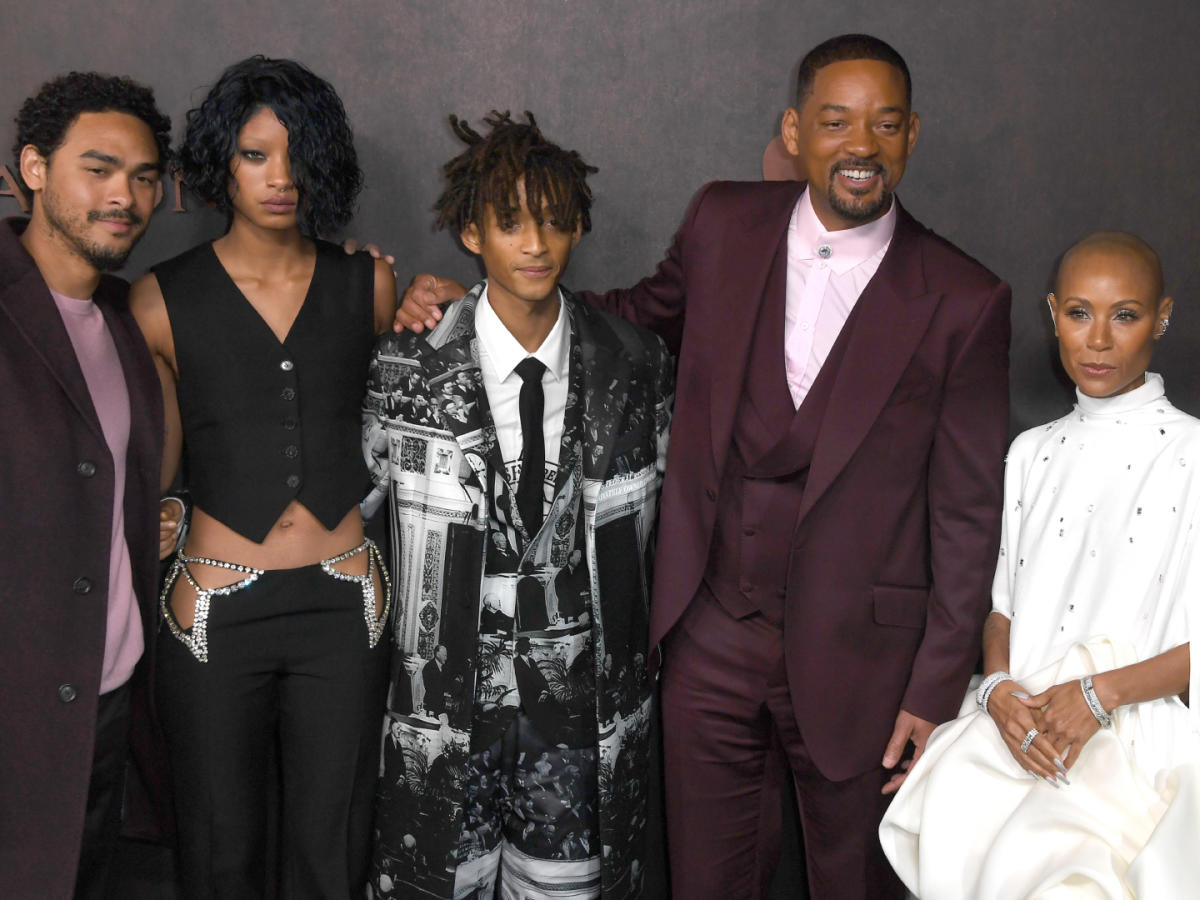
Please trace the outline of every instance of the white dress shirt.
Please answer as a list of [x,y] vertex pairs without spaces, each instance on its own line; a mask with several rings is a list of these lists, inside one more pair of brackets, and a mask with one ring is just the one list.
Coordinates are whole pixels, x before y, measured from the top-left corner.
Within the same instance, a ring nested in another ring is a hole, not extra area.
[[890,244],[896,224],[896,207],[894,202],[883,216],[862,226],[830,232],[826,230],[817,217],[807,187],[794,208],[787,234],[787,270],[784,345],[786,374],[794,405],[798,408],[810,389],[860,295],[876,272]]
[[476,306],[475,323],[483,384],[496,428],[497,438],[509,483],[515,486],[519,480],[523,439],[520,420],[519,401],[522,379],[515,371],[516,366],[531,355],[546,367],[542,380],[544,395],[543,431],[545,443],[545,482],[543,491],[544,511],[549,509],[557,472],[569,383],[570,324],[560,292],[557,321],[536,352],[529,353],[509,331],[491,307],[486,286]]

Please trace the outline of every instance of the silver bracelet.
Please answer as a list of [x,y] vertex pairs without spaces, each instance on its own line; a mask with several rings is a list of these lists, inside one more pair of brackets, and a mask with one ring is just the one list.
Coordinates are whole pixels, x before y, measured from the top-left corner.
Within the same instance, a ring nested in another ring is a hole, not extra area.
[[1080,679],[1081,689],[1086,702],[1094,716],[1102,728],[1110,728],[1112,724],[1112,715],[1106,711],[1096,695],[1093,685],[1093,676],[1087,675]]
[[991,695],[997,686],[1003,682],[1016,680],[1006,671],[997,671],[987,676],[980,685],[976,694],[976,703],[979,709],[985,713],[988,713],[988,704]]

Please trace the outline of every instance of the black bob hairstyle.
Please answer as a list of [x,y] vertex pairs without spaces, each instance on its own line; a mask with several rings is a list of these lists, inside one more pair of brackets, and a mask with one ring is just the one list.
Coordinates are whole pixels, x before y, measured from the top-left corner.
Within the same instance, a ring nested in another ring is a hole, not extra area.
[[93,72],[71,72],[44,83],[38,92],[23,103],[15,119],[16,137],[12,151],[17,164],[14,169],[19,187],[28,200],[33,194],[21,177],[19,161],[22,149],[28,145],[34,146],[40,155],[48,160],[56,149],[61,146],[71,125],[82,113],[117,112],[127,114],[139,119],[149,127],[156,143],[160,171],[165,169],[170,157],[171,120],[158,109],[152,90],[125,77],[105,75]]
[[299,192],[298,219],[301,231],[310,236],[324,236],[336,231],[351,220],[363,180],[344,106],[332,86],[298,62],[255,55],[228,67],[200,105],[187,113],[186,135],[177,155],[177,169],[191,190],[221,211],[232,217],[232,206],[229,195],[230,165],[236,153],[237,135],[245,123],[262,108],[270,108],[288,131],[288,152],[292,178]]
[[579,225],[584,233],[591,229],[590,210],[592,195],[586,181],[587,175],[599,171],[585,162],[578,152],[564,150],[544,137],[531,112],[525,111],[526,123],[514,122],[509,113],[494,110],[483,120],[492,130],[483,137],[465,121],[451,114],[449,121],[456,136],[467,145],[466,149],[444,165],[445,188],[435,204],[437,229],[450,227],[461,233],[471,224],[484,231],[483,210],[489,203],[502,227],[511,224],[520,209],[517,185],[522,180],[526,194],[526,207],[538,222],[542,222],[543,210],[547,211],[568,231]]
[[904,59],[891,45],[876,37],[864,34],[845,34],[828,39],[810,50],[800,62],[797,76],[795,108],[800,109],[811,92],[816,72],[832,63],[865,59],[884,62],[899,70],[903,77],[907,104],[910,110],[912,105],[912,84],[910,72]]

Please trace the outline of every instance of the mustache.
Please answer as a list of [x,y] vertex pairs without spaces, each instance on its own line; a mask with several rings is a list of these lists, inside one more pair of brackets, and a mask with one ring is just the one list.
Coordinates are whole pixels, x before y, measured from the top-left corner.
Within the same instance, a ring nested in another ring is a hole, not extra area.
[[119,211],[103,212],[96,210],[90,210],[87,215],[88,222],[106,221],[121,222],[134,226],[143,224],[143,219],[136,214],[130,211]]

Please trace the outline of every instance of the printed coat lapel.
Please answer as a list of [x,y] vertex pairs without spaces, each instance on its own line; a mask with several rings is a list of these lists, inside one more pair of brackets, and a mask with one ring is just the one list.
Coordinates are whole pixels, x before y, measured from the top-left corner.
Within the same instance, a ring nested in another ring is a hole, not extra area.
[[836,478],[869,431],[911,359],[941,299],[941,295],[926,293],[922,251],[918,241],[922,230],[904,210],[898,207],[898,220],[892,242],[878,270],[858,300],[857,319],[836,378],[814,450],[813,459],[799,514],[800,523]]
[[451,432],[463,453],[472,452],[480,457],[503,478],[504,467],[481,373],[474,319],[476,306],[484,285],[481,281],[466,296],[462,302],[451,307],[454,317],[451,321],[444,320],[429,338],[434,353],[424,363],[426,381],[430,394],[430,402],[437,405],[440,424]]
[[[599,315],[583,305],[572,300],[568,308],[572,310],[574,329],[579,335],[578,345],[581,365],[583,405],[582,418],[582,442],[575,442],[583,451],[583,471],[585,478],[602,482],[607,474],[616,439],[623,421],[623,412],[631,375],[630,362],[621,352],[621,346],[615,335]],[[574,386],[575,369],[573,365],[572,382]]]
[[773,263],[781,242],[785,242],[792,211],[805,185],[798,182],[795,193],[777,193],[754,210],[747,210],[741,218],[741,227],[730,229],[722,250],[722,269],[715,274],[714,283],[733,286],[741,295],[736,298],[722,298],[717,306],[723,318],[710,324],[710,403],[712,450],[716,473],[723,472],[738,403],[741,398],[750,346]]

